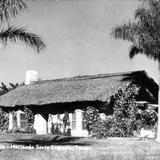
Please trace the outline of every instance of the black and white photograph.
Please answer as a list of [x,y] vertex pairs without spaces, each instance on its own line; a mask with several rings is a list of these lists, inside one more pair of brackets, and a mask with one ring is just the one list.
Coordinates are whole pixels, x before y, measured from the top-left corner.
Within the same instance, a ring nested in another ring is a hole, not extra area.
[[159,88],[160,82],[160,0],[0,0],[0,117],[0,160],[160,160],[160,92]]

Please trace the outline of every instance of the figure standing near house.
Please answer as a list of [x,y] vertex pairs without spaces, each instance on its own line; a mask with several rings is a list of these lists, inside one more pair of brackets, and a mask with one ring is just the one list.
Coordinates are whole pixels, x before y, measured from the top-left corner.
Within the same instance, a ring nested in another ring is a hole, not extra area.
[[67,133],[67,132],[70,127],[69,113],[66,111],[64,112],[63,123],[63,133]]
[[57,118],[56,129],[57,127],[62,134],[63,131],[63,122],[61,118],[60,114],[57,114]]

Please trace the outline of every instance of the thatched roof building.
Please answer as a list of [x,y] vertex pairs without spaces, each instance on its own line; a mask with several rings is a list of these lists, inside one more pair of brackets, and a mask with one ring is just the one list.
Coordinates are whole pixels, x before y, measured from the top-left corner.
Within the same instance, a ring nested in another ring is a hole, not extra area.
[[[0,106],[10,108],[14,107],[29,106],[33,108],[37,106],[40,108],[45,108],[43,107],[50,106],[55,107],[62,104],[81,103],[81,102],[85,103],[92,102],[92,103],[97,102],[101,103],[105,102],[113,95],[117,92],[119,88],[124,87],[132,83],[139,83],[141,83],[137,85],[142,85],[148,93],[147,94],[152,98],[149,98],[156,101],[155,95],[147,87],[148,84],[143,85],[142,83],[146,83],[148,79],[152,85],[151,89],[152,88],[158,89],[158,85],[151,79],[147,77],[145,71],[138,71],[134,72],[125,72],[121,73],[105,74],[86,76],[81,76],[70,78],[59,79],[53,80],[48,80],[35,82],[32,84],[24,86],[21,86],[5,94],[0,97]],[[140,78],[146,81],[144,82],[140,82]],[[136,76],[139,77],[139,80],[136,82]]]

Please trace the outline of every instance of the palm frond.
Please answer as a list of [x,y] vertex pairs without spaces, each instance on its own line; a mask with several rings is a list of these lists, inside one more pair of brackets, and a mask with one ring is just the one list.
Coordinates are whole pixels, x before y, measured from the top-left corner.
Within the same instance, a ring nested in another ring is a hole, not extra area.
[[17,40],[24,42],[25,44],[30,46],[37,50],[37,52],[39,52],[46,47],[46,46],[38,35],[31,33],[26,32],[26,30],[22,28],[17,28],[13,26],[10,27],[6,29],[2,29],[0,32],[0,39],[2,42],[6,42],[10,40],[10,41],[15,42],[17,42]]
[[147,8],[151,8],[151,10],[156,9],[154,8],[160,5],[160,1],[158,0],[139,0],[142,1],[142,7]]
[[140,53],[145,55],[149,58],[160,61],[160,0],[143,0],[143,5],[135,11],[135,21],[123,24],[124,25],[117,26],[113,29],[111,34],[117,39],[127,40],[131,42],[132,44],[131,48],[130,49],[130,55],[129,53],[130,58],[132,58],[136,55]]
[[111,33],[111,34],[114,38],[119,39],[127,40],[133,42],[134,40],[134,35],[136,31],[136,27],[137,28],[135,23],[130,23],[130,22],[127,24],[125,23],[122,25],[114,27]]
[[[142,30],[143,26],[140,31],[142,32],[138,33],[137,37],[138,37],[136,42],[137,43],[132,45],[135,46],[134,45],[139,49],[137,54],[140,53],[144,54],[149,58],[156,60],[159,60],[159,56],[160,50],[159,44],[155,38],[150,32],[146,32],[145,30]],[[133,47],[133,52],[134,50],[134,49]]]
[[12,17],[14,17],[21,12],[25,10],[26,10],[27,6],[24,0],[0,0],[0,21],[3,22],[7,21]]
[[135,19],[138,19],[138,22],[140,22],[142,26],[143,25],[145,27],[149,28],[152,24],[153,26],[152,21],[153,21],[152,14],[149,10],[150,9],[143,8],[139,8],[135,10]]
[[131,59],[136,55],[143,52],[143,50],[139,48],[135,45],[132,45],[130,48],[129,56]]

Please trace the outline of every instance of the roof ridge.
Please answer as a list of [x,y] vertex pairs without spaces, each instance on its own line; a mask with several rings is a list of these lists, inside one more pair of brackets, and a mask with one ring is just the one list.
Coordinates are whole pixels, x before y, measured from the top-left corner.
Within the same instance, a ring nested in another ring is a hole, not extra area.
[[57,81],[55,82],[68,81],[76,81],[81,80],[94,79],[103,78],[117,76],[121,76],[126,74],[130,74],[136,72],[145,72],[145,70],[136,70],[138,71],[133,71],[121,72],[109,73],[105,74],[89,75],[82,75],[76,76],[65,78],[52,79],[48,80],[44,80],[32,82],[30,85],[43,84],[43,83]]

